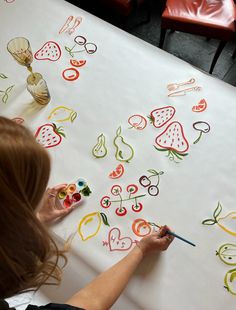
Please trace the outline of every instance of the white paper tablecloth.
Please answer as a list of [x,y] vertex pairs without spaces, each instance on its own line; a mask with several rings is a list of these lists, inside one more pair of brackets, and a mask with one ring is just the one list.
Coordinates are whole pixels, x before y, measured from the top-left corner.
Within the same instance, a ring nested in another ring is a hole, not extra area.
[[[53,229],[56,234],[65,240],[75,231],[81,219],[86,215],[93,212],[105,212],[111,227],[101,225],[100,233],[84,242],[77,233],[72,244],[72,252],[61,288],[42,289],[45,295],[49,294],[54,302],[62,302],[88,281],[123,257],[127,252],[110,251],[103,241],[107,241],[109,230],[114,227],[120,228],[122,236],[138,239],[134,234],[131,227],[134,219],[141,218],[162,224],[168,224],[177,233],[196,243],[196,248],[176,239],[168,251],[162,254],[158,258],[154,255],[145,259],[133,277],[120,300],[114,305],[113,309],[145,309],[149,310],[198,309],[234,309],[236,298],[224,289],[224,276],[231,267],[224,264],[216,257],[215,252],[222,243],[235,243],[235,236],[228,234],[217,225],[205,226],[200,223],[205,219],[210,218],[219,200],[223,206],[222,216],[236,209],[235,200],[236,168],[236,133],[235,88],[205,74],[173,56],[130,35],[64,1],[48,0],[35,1],[23,0],[16,0],[10,3],[2,0],[0,4],[0,73],[4,73],[8,78],[0,80],[0,90],[15,84],[6,103],[0,102],[1,114],[8,117],[22,117],[34,133],[43,124],[50,123],[48,116],[53,109],[59,106],[66,106],[77,112],[78,116],[73,123],[67,121],[60,123],[66,136],[57,147],[48,149],[52,159],[52,170],[50,185],[62,183],[81,177],[87,180],[93,194],[77,209]],[[37,51],[48,41],[54,41],[60,46],[62,54],[58,61],[34,60],[32,64],[34,71],[42,73],[50,90],[51,100],[47,106],[42,108],[32,103],[32,98],[26,89],[27,70],[22,66],[18,65],[6,49],[8,41],[17,36],[26,37],[30,42],[33,52]],[[159,152],[154,149],[155,139],[171,121],[179,121],[183,126],[185,136],[189,143],[188,155],[178,164],[168,159],[165,152]],[[116,204],[107,209],[101,208],[100,201],[104,195],[112,196],[109,189],[115,184],[122,186],[124,193],[127,185],[132,183],[139,185],[139,192],[147,195],[142,199],[143,209],[140,213],[132,212],[130,203],[125,217],[119,217],[115,215]],[[81,76],[75,81],[67,81],[62,78],[62,71],[71,66],[70,57],[64,47],[72,47],[74,43],[73,38],[78,35],[86,37],[88,42],[97,44],[97,52],[93,54],[82,52],[75,55],[75,59],[87,61],[84,67],[77,68]],[[140,114],[147,118],[151,111],[164,106],[173,106],[176,110],[174,117],[168,124],[159,129],[149,124],[143,131],[129,129],[128,118],[134,114]],[[125,173],[120,179],[112,180],[107,176],[119,163],[115,158],[114,136],[119,125],[126,142],[133,146],[135,153],[130,163],[124,163]],[[142,175],[146,175],[149,168],[164,172],[160,179],[160,195],[153,197],[148,195],[146,189],[140,186],[138,180]],[[190,92],[180,97],[168,97],[167,83],[188,81],[191,77],[196,79],[195,85],[201,86],[202,90],[198,92]],[[108,152],[107,156],[101,159],[93,158],[92,150],[101,132],[105,135]],[[58,33],[68,16],[82,17],[82,22],[73,34]],[[211,128],[210,132],[203,135],[197,144],[192,144],[199,134],[192,126],[195,121],[204,121],[210,124]],[[192,112],[192,107],[204,98],[209,106],[201,113]]]

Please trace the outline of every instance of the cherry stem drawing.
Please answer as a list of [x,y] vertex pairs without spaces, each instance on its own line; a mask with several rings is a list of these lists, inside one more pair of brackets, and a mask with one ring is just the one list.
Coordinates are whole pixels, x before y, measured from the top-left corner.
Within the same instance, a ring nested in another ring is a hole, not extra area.
[[139,195],[137,196],[124,199],[122,199],[123,198],[119,195],[121,199],[118,200],[110,200],[111,203],[118,202],[119,202],[123,201],[121,202],[135,200],[135,202],[137,198],[140,198],[146,196],[146,194],[141,194],[143,195]]

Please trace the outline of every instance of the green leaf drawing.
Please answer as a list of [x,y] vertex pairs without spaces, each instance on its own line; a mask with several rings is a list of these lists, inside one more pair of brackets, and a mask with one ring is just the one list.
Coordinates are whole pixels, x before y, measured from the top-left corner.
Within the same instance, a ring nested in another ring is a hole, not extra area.
[[12,86],[8,87],[5,92],[8,93],[11,91],[14,86],[13,84]]
[[164,152],[169,151],[166,149],[162,149],[158,148],[154,145],[153,145],[156,150]]
[[218,204],[213,214],[214,219],[216,220],[217,218],[220,214],[222,210],[222,207],[219,201]]
[[206,225],[213,225],[217,222],[215,220],[211,219],[207,219],[201,222],[203,223],[201,224]]
[[2,98],[2,102],[6,104],[8,99],[8,95],[6,92]]
[[105,213],[100,212],[101,217],[103,222],[106,226],[110,226],[110,223],[109,225],[107,217]]
[[122,135],[121,134],[121,126],[117,129],[116,134],[118,136]]
[[76,119],[77,115],[76,111],[75,113],[74,111],[71,116],[71,122],[72,122]]
[[119,153],[118,153],[120,158],[123,159],[122,151],[120,149]]
[[148,171],[148,172],[154,175],[158,175],[159,173],[154,169],[150,169],[146,171]]
[[5,74],[1,73],[0,74],[0,78],[4,79],[8,78],[7,77]]

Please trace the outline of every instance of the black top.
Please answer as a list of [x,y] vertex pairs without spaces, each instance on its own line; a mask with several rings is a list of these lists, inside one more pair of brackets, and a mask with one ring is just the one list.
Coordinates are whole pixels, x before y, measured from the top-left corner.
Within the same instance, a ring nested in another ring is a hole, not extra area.
[[[61,304],[49,303],[48,305],[42,306],[28,305],[26,309],[24,310],[86,310],[84,309],[72,306],[65,304]],[[0,300],[0,310],[10,310],[10,309],[14,310],[16,308],[10,308],[8,304],[5,300]]]
[[64,304],[59,304],[51,303],[44,306],[42,306],[28,305],[29,306],[25,309],[28,310],[83,310],[85,309],[75,307],[70,305]]

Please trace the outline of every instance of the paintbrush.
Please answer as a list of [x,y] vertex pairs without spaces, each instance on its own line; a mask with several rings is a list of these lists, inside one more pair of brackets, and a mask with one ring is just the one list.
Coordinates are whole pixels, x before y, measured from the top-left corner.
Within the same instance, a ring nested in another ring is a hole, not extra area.
[[[167,234],[171,235],[183,241],[184,242],[185,242],[193,246],[197,246],[195,244],[188,240],[178,235],[173,232],[169,231],[167,231]],[[161,226],[157,225],[158,224],[148,222],[149,224],[156,227],[161,228]]]

